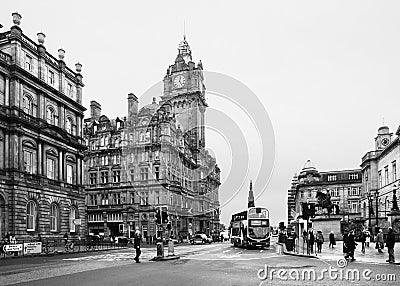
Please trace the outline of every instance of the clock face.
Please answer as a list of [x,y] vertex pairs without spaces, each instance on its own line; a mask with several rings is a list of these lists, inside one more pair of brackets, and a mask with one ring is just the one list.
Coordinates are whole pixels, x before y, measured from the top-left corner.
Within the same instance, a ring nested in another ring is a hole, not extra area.
[[384,140],[383,138],[381,142],[383,146],[387,146],[389,144],[389,140],[386,138],[384,138]]
[[175,77],[173,83],[176,88],[182,88],[185,84],[186,80],[184,76],[183,75],[179,75]]

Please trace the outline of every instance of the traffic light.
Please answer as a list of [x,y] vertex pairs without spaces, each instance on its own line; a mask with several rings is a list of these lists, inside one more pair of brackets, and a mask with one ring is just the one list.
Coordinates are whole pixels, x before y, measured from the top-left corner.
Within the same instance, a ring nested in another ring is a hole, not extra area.
[[167,223],[168,221],[168,216],[167,207],[162,207],[161,210],[161,222],[163,223]]
[[155,218],[156,216],[156,224],[161,224],[161,211],[158,207],[156,210]]
[[304,220],[308,220],[309,216],[309,211],[308,204],[304,202],[302,204],[301,202],[302,210],[302,217]]
[[315,210],[315,205],[314,203],[310,203],[309,206],[309,216],[314,218],[315,216],[316,208]]

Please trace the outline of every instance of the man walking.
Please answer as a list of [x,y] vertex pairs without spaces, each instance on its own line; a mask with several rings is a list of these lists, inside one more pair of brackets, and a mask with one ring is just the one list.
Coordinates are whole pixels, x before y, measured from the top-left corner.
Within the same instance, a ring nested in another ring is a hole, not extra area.
[[393,230],[392,227],[389,227],[388,233],[386,241],[386,245],[388,249],[389,259],[387,260],[386,261],[390,263],[395,263],[394,253],[395,239],[395,235]]
[[365,253],[365,249],[366,235],[366,231],[364,230],[361,232],[360,241],[362,245],[362,249],[361,250],[363,254]]
[[351,261],[355,261],[354,254],[355,249],[357,245],[356,241],[355,243],[354,230],[352,230],[348,236],[347,239],[347,245],[348,253],[345,257],[347,260],[347,258],[351,258],[350,262]]
[[135,263],[140,263],[139,258],[139,257],[141,254],[140,244],[141,242],[141,235],[138,227],[136,227],[136,230],[134,238],[134,247],[136,251],[136,255],[134,259],[137,262]]
[[379,253],[383,253],[382,249],[384,248],[384,239],[382,229],[379,229],[379,231],[377,235],[376,250],[377,248]]

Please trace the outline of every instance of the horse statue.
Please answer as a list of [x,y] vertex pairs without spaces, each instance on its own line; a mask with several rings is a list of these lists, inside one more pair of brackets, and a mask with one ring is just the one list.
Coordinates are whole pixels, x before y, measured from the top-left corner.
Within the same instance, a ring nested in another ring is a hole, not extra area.
[[329,215],[330,214],[331,214],[335,208],[335,214],[338,214],[339,212],[339,206],[334,204],[331,202],[331,198],[328,190],[327,194],[320,191],[317,191],[316,197],[318,201],[318,203],[316,206],[327,209]]

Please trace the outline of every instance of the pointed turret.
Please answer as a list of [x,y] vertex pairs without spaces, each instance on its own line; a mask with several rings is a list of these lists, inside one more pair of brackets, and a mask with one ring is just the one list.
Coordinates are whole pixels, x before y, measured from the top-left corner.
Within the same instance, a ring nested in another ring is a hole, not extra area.
[[250,181],[249,195],[248,198],[248,208],[253,207],[255,207],[254,199],[254,195],[252,189],[252,181]]
[[187,41],[186,40],[186,36],[184,35],[183,41],[181,41],[178,47],[178,54],[184,59],[186,64],[187,64],[192,61],[192,56],[190,47]]

